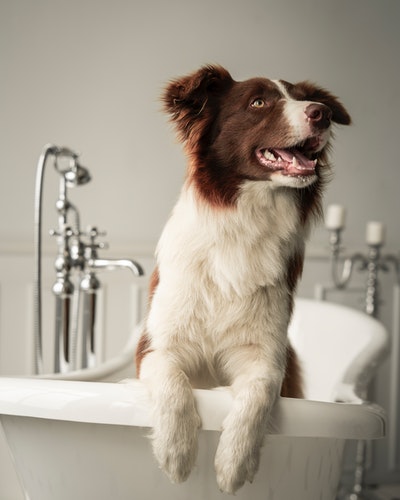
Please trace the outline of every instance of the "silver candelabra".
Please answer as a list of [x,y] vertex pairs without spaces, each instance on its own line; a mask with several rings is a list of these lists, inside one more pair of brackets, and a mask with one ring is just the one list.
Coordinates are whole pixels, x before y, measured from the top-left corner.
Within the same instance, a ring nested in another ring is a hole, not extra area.
[[333,282],[336,288],[343,289],[349,284],[355,266],[359,264],[358,270],[367,273],[365,300],[365,311],[369,316],[378,317],[378,312],[380,300],[379,293],[379,271],[388,272],[392,266],[393,268],[399,281],[400,281],[400,258],[392,254],[382,255],[381,250],[384,244],[385,236],[385,227],[383,223],[374,221],[368,222],[366,232],[366,241],[368,249],[366,254],[357,252],[345,258],[343,264],[342,271],[339,273],[340,258],[342,250],[342,234],[345,224],[345,209],[340,205],[331,205],[328,208],[325,224],[330,233],[332,276]]

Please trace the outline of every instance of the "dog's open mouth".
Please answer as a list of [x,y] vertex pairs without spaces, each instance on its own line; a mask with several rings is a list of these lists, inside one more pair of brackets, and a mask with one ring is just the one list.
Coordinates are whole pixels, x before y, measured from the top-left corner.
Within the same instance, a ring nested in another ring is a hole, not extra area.
[[297,147],[284,148],[261,148],[256,151],[256,155],[259,162],[262,166],[272,171],[278,171],[283,175],[293,176],[298,177],[314,175],[318,159],[312,158],[315,151],[313,147],[304,148],[301,144]]

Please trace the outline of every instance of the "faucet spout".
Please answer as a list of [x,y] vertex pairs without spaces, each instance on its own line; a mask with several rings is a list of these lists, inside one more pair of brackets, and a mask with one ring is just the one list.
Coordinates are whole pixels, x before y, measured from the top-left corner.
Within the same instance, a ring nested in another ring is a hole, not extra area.
[[95,258],[88,260],[88,267],[92,270],[99,269],[110,270],[114,270],[118,268],[122,268],[129,269],[134,275],[138,277],[144,275],[144,271],[142,267],[136,262],[130,259],[103,259]]

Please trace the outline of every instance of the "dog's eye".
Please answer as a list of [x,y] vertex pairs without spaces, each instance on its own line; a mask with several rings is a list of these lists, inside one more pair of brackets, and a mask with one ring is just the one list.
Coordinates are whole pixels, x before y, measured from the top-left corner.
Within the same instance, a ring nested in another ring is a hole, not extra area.
[[256,108],[261,108],[265,106],[266,104],[266,102],[261,98],[256,98],[258,99],[254,99],[251,103],[251,107]]

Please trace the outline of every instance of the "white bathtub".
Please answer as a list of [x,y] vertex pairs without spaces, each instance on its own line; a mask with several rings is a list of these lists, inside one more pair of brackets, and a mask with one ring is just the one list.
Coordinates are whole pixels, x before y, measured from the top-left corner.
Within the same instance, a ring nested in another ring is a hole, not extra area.
[[[232,403],[229,390],[194,390],[202,423],[197,465],[187,482],[173,486],[155,464],[146,435],[151,424],[151,411],[146,391],[138,380],[116,383],[18,378],[1,378],[0,383],[0,418],[27,498],[31,500],[141,500],[161,498],[168,500],[212,500],[227,497],[218,491],[213,470],[213,458],[222,422]],[[273,415],[271,430],[264,447],[260,468],[253,484],[244,486],[235,498],[250,500],[333,500],[338,486],[344,445],[347,439],[378,439],[384,435],[385,417],[381,408],[364,402],[359,397],[387,347],[387,333],[380,323],[359,312],[341,306],[302,299],[298,300],[289,335],[303,360],[308,400],[279,399]],[[84,373],[86,378],[104,377],[117,378],[130,362],[134,346],[133,340],[121,357],[96,370]]]

